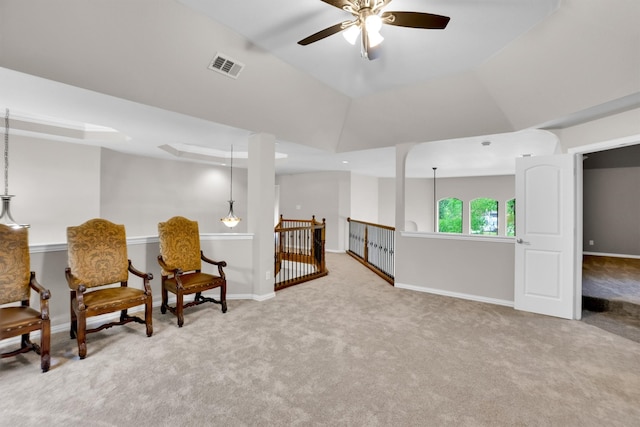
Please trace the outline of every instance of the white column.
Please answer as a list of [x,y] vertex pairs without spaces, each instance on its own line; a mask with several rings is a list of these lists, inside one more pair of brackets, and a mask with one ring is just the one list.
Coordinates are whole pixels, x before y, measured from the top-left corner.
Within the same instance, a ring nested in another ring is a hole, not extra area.
[[395,226],[396,232],[403,231],[405,226],[405,177],[406,161],[408,153],[415,145],[415,143],[409,143],[403,144],[396,145],[396,171],[395,186],[396,190],[395,195]]
[[274,226],[273,222],[275,198],[275,136],[267,134],[260,133],[251,135],[249,139],[248,182],[248,219],[247,224],[248,232],[254,234],[253,253],[253,292],[255,299],[264,300],[275,296],[274,285]]

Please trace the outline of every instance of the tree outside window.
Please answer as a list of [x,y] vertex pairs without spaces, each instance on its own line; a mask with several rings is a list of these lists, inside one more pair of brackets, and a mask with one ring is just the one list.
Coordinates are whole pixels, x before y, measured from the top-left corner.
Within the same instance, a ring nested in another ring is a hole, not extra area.
[[463,204],[461,200],[456,198],[447,198],[439,201],[438,206],[438,231],[448,233],[462,233]]
[[506,202],[506,235],[512,237],[516,235],[516,231],[515,208],[515,202],[516,204],[515,198]]
[[498,235],[498,204],[497,200],[486,198],[479,198],[471,201],[470,206],[470,234],[494,235]]

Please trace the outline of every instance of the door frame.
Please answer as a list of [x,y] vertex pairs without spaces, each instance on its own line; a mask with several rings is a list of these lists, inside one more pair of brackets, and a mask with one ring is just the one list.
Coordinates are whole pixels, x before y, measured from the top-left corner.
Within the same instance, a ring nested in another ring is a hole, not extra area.
[[636,134],[628,136],[586,145],[569,148],[566,153],[574,155],[575,171],[575,238],[574,281],[575,279],[574,288],[575,295],[574,308],[574,318],[580,321],[582,314],[582,261],[584,249],[583,248],[583,164],[584,154],[590,153],[640,144],[640,134]]

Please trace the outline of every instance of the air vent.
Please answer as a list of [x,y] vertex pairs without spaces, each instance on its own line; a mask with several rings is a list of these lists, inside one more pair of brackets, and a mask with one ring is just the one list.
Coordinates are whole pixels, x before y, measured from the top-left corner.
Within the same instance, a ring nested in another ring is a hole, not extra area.
[[244,67],[244,64],[237,62],[237,61],[222,54],[216,54],[216,55],[211,62],[208,67],[208,68],[212,70],[228,76],[232,78],[237,79],[240,73]]

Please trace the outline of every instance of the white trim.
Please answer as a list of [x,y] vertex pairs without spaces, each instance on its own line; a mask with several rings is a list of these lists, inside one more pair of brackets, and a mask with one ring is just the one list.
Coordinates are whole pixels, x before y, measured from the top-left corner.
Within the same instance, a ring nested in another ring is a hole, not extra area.
[[589,252],[583,252],[583,255],[602,256],[612,257],[621,258],[625,258],[640,259],[640,255],[633,255],[621,254],[609,253]]
[[42,244],[37,244],[29,245],[29,249],[30,253],[43,253],[52,252],[67,251],[67,243],[44,243]]
[[[201,240],[206,241],[240,240],[251,240],[255,237],[253,233],[200,233]],[[30,253],[42,253],[67,251],[67,243],[61,243],[48,243],[30,244],[29,247]],[[136,237],[127,238],[127,245],[131,246],[151,244],[160,242],[158,236],[138,236]]]
[[401,231],[400,234],[403,237],[432,239],[453,240],[458,240],[482,242],[507,243],[515,244],[515,237],[497,236],[475,235],[448,233],[444,233],[405,231]]
[[566,153],[573,154],[581,154],[602,151],[610,149],[615,148],[634,145],[640,143],[640,134],[636,134],[628,136],[606,141],[591,144],[568,148]]
[[396,282],[394,286],[398,288],[421,292],[434,294],[468,300],[504,306],[513,308],[514,304],[513,301],[491,298],[468,294],[448,291],[437,289],[419,286],[404,284]]
[[[574,178],[574,183],[576,190],[574,199],[576,215],[581,215],[574,219],[575,256],[574,265],[574,277],[575,281],[574,286],[575,291],[574,312],[574,318],[579,321],[582,316],[582,257],[580,250],[583,246],[583,222],[584,218],[583,199],[583,181],[584,181],[582,155],[588,153],[602,151],[615,148],[640,144],[640,133],[623,137],[575,147],[571,147],[567,149],[567,153],[574,154],[576,174]],[[590,254],[587,252],[582,252],[582,254]]]
[[275,298],[276,294],[275,292],[273,292],[263,295],[258,295],[252,294],[252,299],[260,302],[265,301],[269,299]]
[[253,233],[201,233],[200,236],[202,240],[213,240],[211,241],[220,240],[251,240],[255,237]]

